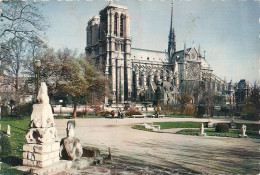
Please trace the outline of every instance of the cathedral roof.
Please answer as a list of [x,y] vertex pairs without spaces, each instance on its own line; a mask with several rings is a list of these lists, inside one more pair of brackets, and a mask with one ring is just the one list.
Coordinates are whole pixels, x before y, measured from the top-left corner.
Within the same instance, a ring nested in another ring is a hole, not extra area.
[[167,54],[166,52],[160,51],[151,50],[136,48],[131,48],[131,59],[134,61],[142,61],[153,62],[164,63],[168,63]]
[[[175,52],[172,57],[172,60],[176,60],[178,63],[179,61],[184,59],[184,50],[180,50],[180,51]],[[207,69],[211,69],[210,65],[208,64],[204,57],[200,57],[201,59],[200,58],[202,68]],[[193,48],[187,48],[185,54],[188,54],[191,50]]]
[[[172,56],[172,60],[175,60],[175,58],[178,62],[178,60],[182,60],[184,56],[184,50],[182,50],[175,52]],[[193,48],[187,48],[186,51],[188,52]]]
[[201,61],[201,66],[204,68],[211,69],[210,65],[208,64],[204,58],[202,58]]

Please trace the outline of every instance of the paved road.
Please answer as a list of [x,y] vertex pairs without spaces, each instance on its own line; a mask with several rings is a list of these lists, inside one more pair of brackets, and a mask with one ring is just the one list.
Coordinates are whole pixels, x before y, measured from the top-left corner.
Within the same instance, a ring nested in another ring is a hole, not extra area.
[[[196,121],[205,122],[209,119],[171,118],[165,118],[119,119],[76,119],[76,137],[80,139],[82,145],[98,147],[102,153],[107,153],[108,147],[111,147],[113,159],[111,164],[102,165],[104,169],[109,169],[111,174],[123,174],[127,172],[130,174],[167,174],[182,173],[186,174],[203,173],[218,174],[222,173],[242,174],[249,173],[256,174],[260,173],[260,139],[243,139],[233,138],[211,137],[187,136],[169,133],[164,133],[148,132],[133,129],[130,127],[138,123],[161,121]],[[59,137],[61,138],[65,137],[66,119],[59,119],[55,121]],[[213,119],[213,122],[225,122],[225,119]]]

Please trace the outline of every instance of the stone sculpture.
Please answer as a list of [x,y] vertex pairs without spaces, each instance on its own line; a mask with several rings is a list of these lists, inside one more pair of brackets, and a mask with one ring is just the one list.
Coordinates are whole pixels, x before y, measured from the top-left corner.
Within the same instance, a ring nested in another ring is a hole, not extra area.
[[38,93],[37,99],[39,104],[33,104],[33,111],[31,115],[30,129],[28,131],[25,137],[28,144],[23,145],[23,165],[27,166],[44,167],[51,165],[59,161],[59,139],[57,135],[57,130],[56,130],[51,107],[49,103],[49,99],[45,82],[42,82]]
[[230,127],[233,129],[237,128],[236,127],[236,124],[234,120],[234,118],[233,116],[230,123]]
[[11,130],[10,125],[7,125],[7,135],[11,135]]
[[75,138],[75,121],[68,121],[67,124],[67,137],[62,139],[60,143],[60,156],[62,159],[69,160],[76,160],[81,158],[83,152],[82,147],[80,143],[79,139]]
[[54,122],[53,115],[51,107],[49,103],[49,98],[47,92],[47,87],[45,82],[42,82],[41,84],[37,98],[39,104],[33,106],[33,111],[31,116],[31,120],[30,127],[37,128],[41,128],[52,127],[54,126]]
[[241,128],[242,133],[242,137],[247,137],[246,132],[246,125],[243,124]]
[[202,122],[201,124],[199,136],[206,136],[206,133],[204,133],[204,126]]
[[213,127],[213,123],[211,119],[211,117],[208,122],[208,128],[212,128]]

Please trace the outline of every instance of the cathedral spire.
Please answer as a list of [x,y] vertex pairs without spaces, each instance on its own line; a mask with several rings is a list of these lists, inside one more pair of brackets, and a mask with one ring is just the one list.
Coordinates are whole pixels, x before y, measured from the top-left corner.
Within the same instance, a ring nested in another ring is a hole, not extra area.
[[186,40],[184,43],[184,57],[186,53],[187,54],[188,54],[186,46]]
[[198,56],[201,57],[201,52],[200,45],[199,43],[198,50]]
[[171,17],[170,30],[169,34],[168,49],[168,54],[170,58],[171,58],[174,52],[176,52],[176,46],[175,35],[173,21],[173,4],[172,2],[171,13]]

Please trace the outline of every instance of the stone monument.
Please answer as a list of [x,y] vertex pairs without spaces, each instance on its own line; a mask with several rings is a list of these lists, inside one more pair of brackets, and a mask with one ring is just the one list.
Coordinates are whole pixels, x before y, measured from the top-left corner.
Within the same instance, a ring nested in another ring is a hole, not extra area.
[[243,124],[241,128],[241,130],[242,134],[239,134],[239,137],[246,138],[247,137],[246,132],[246,125]]
[[233,129],[237,128],[236,127],[236,124],[234,120],[234,117],[232,117],[230,124],[230,128]]
[[54,127],[55,123],[54,122],[53,115],[51,107],[49,103],[49,98],[47,92],[47,87],[45,82],[42,82],[37,96],[38,104],[33,104],[33,110],[31,116],[30,128],[27,133],[25,137],[26,137],[27,144],[23,145],[23,166],[44,167],[54,164],[59,161],[59,148],[60,146],[56,128]]
[[81,158],[83,152],[82,147],[80,143],[79,139],[75,138],[75,121],[73,120],[67,122],[67,137],[62,139],[60,143],[60,156],[62,159],[69,160],[76,160]]
[[208,128],[212,128],[213,126],[213,120],[212,122],[211,117],[208,122]]
[[7,125],[7,135],[11,135],[11,130],[10,125]]
[[201,136],[206,136],[206,133],[204,133],[204,127],[203,123],[201,123],[200,132],[198,135]]

